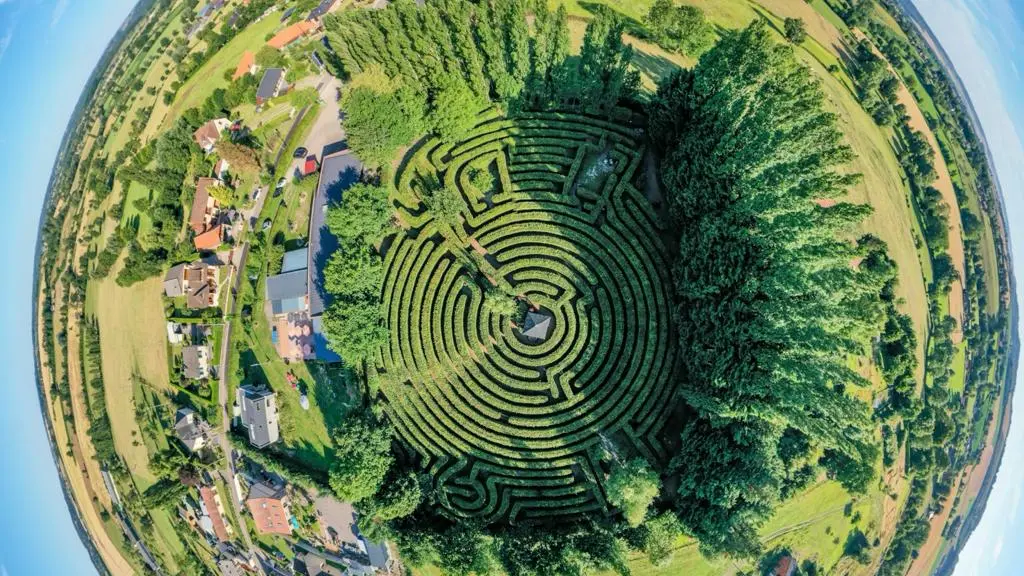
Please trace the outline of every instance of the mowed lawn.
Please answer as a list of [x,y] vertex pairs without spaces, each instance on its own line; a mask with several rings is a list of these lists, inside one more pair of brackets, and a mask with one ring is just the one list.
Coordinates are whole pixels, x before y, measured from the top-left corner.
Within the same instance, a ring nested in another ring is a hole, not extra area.
[[181,86],[173,103],[163,121],[162,129],[165,129],[187,109],[200,106],[217,88],[228,87],[229,80],[224,77],[227,70],[235,70],[242,55],[247,49],[256,52],[265,44],[266,35],[276,30],[280,24],[279,18],[274,13],[262,20],[252,24],[231,40],[203,65]]
[[162,299],[162,276],[157,276],[127,288],[117,285],[115,278],[122,265],[120,261],[106,279],[89,283],[87,310],[91,309],[98,319],[100,330],[102,365],[107,405],[117,451],[126,461],[142,491],[157,480],[148,468],[149,456],[136,421],[133,377],[136,373],[158,390],[169,390],[168,360],[167,355],[165,321]]

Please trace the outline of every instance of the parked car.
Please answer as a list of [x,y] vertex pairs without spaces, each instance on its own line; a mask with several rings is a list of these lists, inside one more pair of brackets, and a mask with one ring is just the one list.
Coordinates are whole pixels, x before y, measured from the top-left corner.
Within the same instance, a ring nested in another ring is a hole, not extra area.
[[254,190],[254,191],[252,195],[252,201],[254,202],[258,201],[259,198],[262,192],[262,188],[258,187]]
[[270,218],[266,218],[263,222],[261,228],[263,231],[267,231],[271,226],[272,222]]
[[300,147],[295,150],[292,157],[297,159],[302,158],[306,156],[308,152],[307,148],[303,147]]

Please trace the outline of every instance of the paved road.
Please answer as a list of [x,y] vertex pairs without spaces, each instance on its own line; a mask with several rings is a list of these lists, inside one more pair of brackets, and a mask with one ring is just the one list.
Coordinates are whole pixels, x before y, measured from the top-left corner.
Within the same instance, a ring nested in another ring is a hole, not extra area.
[[[241,497],[237,490],[232,449],[228,436],[232,415],[233,399],[229,397],[228,388],[225,384],[232,333],[231,319],[236,315],[238,302],[236,298],[245,269],[245,263],[249,250],[247,235],[251,231],[245,228],[252,217],[259,215],[268,196],[274,192],[271,188],[262,192],[255,205],[243,213],[243,231],[241,235],[242,242],[230,259],[229,274],[225,285],[230,287],[229,302],[222,319],[223,331],[218,369],[221,384],[218,388],[218,400],[221,410],[221,428],[218,441],[224,454],[224,462],[220,473],[232,493],[232,505],[240,519],[242,514]],[[322,74],[318,86],[323,103],[308,136],[302,145],[321,158],[323,149],[328,145],[336,143],[345,137],[340,124],[338,98],[339,80],[327,74]],[[242,538],[251,556],[260,558],[247,530],[242,526]],[[293,173],[303,159],[293,159],[287,174]],[[263,563],[257,562],[261,569]]]

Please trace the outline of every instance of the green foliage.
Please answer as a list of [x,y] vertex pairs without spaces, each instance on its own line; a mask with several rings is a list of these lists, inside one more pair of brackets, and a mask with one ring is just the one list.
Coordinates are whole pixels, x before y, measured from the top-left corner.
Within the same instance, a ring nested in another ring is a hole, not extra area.
[[797,45],[801,44],[806,40],[807,36],[806,23],[800,18],[785,18],[784,23],[784,37],[790,42]]
[[669,50],[675,50],[694,57],[698,57],[712,46],[714,41],[714,32],[711,24],[707,21],[703,11],[696,7],[683,5],[678,7],[672,0],[656,0],[652,5],[645,19],[647,29],[658,44]]
[[435,91],[430,102],[430,111],[428,121],[443,142],[454,143],[460,140],[475,126],[477,114],[485,107],[485,103],[461,77],[446,76],[438,81]]
[[353,413],[348,415],[333,435],[333,442],[336,453],[344,456],[336,459],[330,471],[329,482],[332,490],[337,497],[345,501],[357,503],[374,496],[380,488],[393,462],[391,451],[391,428],[384,423],[376,421],[371,413]]
[[376,522],[384,522],[398,518],[406,517],[412,514],[423,500],[423,494],[419,481],[415,474],[409,472],[398,476],[385,482],[378,492],[361,506],[361,513]]
[[683,526],[673,512],[664,512],[644,523],[640,528],[640,547],[646,555],[651,564],[656,567],[661,567],[670,563],[674,555],[677,540],[683,533]]
[[387,328],[382,325],[383,316],[376,301],[361,301],[353,302],[336,301],[324,313],[324,326],[331,346],[348,364],[357,366],[362,362],[373,357],[380,347],[387,342],[389,333]]
[[361,241],[366,244],[376,244],[393,228],[393,214],[387,198],[388,194],[386,188],[363,183],[357,183],[346,190],[339,205],[330,207],[326,219],[326,224],[332,233],[340,238]]
[[425,101],[421,95],[407,87],[402,86],[391,92],[380,92],[368,87],[359,87],[346,90],[341,104],[345,112],[345,126],[349,143],[359,158],[373,167],[389,164],[399,147],[406,145],[423,132]]
[[843,238],[870,209],[841,202],[826,206],[818,201],[840,197],[856,178],[840,171],[853,155],[843,141],[834,115],[824,111],[822,90],[793,56],[791,47],[775,44],[762,21],[737,34],[728,36],[703,57],[695,69],[671,77],[659,90],[650,111],[654,130],[664,130],[668,153],[662,176],[668,189],[671,212],[681,240],[675,267],[678,330],[684,368],[683,395],[699,416],[687,425],[675,464],[681,475],[677,513],[706,551],[748,555],[758,551],[756,531],[778,501],[787,473],[777,448],[786,428],[798,430],[814,445],[843,455],[842,477],[859,487],[862,475],[844,473],[872,469],[877,454],[866,404],[844,393],[847,386],[865,386],[865,380],[846,365],[847,355],[864,353],[862,344],[879,331],[884,310],[878,299],[883,280],[849,266],[866,249]]
[[611,570],[624,574],[630,573],[625,564],[625,546],[612,532],[595,524],[580,523],[555,526],[545,530],[537,530],[530,527],[519,527],[508,530],[496,540],[498,558],[508,576],[582,575]]
[[604,484],[607,495],[608,502],[622,511],[628,524],[632,527],[638,526],[644,521],[649,507],[660,492],[661,484],[658,474],[642,458],[636,458],[623,463],[614,465],[611,473]]
[[450,186],[446,186],[431,191],[424,201],[431,214],[440,222],[451,227],[457,227],[461,221],[462,215],[466,208],[464,199],[460,190]]

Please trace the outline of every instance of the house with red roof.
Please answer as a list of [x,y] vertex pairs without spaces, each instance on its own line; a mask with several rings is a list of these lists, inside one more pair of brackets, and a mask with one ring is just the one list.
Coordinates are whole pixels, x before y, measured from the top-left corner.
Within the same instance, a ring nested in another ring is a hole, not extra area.
[[303,37],[316,31],[319,26],[318,22],[304,20],[291,25],[283,29],[268,41],[266,44],[276,49],[281,50]]
[[247,74],[254,74],[256,70],[255,57],[254,53],[252,51],[246,50],[243,54],[232,77],[232,81],[237,80]]
[[204,514],[199,520],[200,526],[209,534],[221,542],[228,542],[231,538],[231,527],[225,522],[224,515],[224,509],[219,495],[215,487],[203,486],[199,488],[201,509]]

